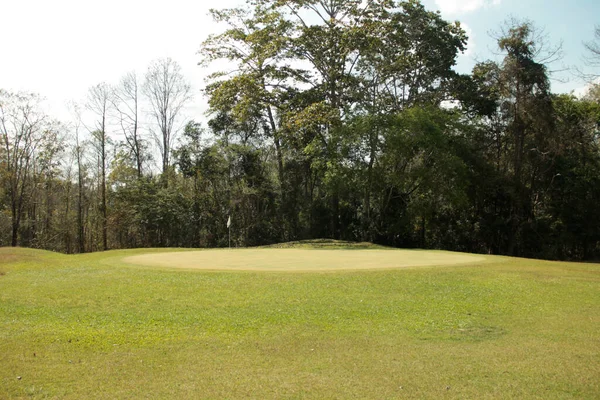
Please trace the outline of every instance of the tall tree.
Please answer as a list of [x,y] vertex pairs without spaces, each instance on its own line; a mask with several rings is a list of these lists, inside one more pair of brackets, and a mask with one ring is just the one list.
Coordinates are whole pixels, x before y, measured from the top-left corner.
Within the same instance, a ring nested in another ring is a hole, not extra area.
[[138,178],[142,177],[143,169],[143,165],[148,156],[146,153],[146,146],[141,135],[140,122],[140,86],[137,76],[135,72],[128,72],[121,80],[118,86],[114,87],[113,107],[117,114],[117,119],[122,132],[125,138],[125,144],[136,166]]
[[4,169],[2,179],[9,197],[11,217],[11,245],[16,247],[19,243],[19,235],[23,214],[35,190],[34,184],[35,170],[39,168],[38,161],[41,152],[45,146],[54,142],[56,137],[56,129],[49,117],[41,110],[41,100],[37,95],[26,93],[11,93],[0,89],[0,136],[3,151],[0,155],[3,159]]
[[552,119],[552,104],[550,94],[550,85],[546,65],[539,59],[541,42],[532,23],[525,22],[511,25],[498,42],[499,48],[506,53],[501,69],[501,90],[505,96],[501,105],[503,112],[508,118],[508,134],[511,139],[512,159],[512,170],[514,187],[511,216],[511,235],[508,245],[508,254],[518,254],[517,246],[523,226],[534,218],[533,197],[538,187],[540,159],[545,156],[553,134]]
[[102,238],[102,250],[108,250],[108,221],[107,198],[107,187],[106,183],[108,163],[108,155],[109,137],[107,132],[107,128],[109,113],[112,102],[112,91],[106,83],[101,83],[89,89],[86,107],[89,111],[93,113],[95,120],[91,133],[98,158],[98,165],[100,180],[99,184],[100,194],[100,206]]
[[143,92],[151,105],[150,114],[156,125],[157,129],[151,129],[161,153],[163,174],[167,172],[170,164],[170,153],[177,131],[180,114],[185,106],[192,98],[191,87],[182,74],[180,65],[169,57],[153,61],[148,68],[143,87]]
[[540,219],[550,225],[545,229],[552,234],[538,245],[543,250],[543,257],[565,259],[591,259],[600,255],[600,229],[600,209],[596,206],[600,201],[600,103],[590,98],[578,99],[570,95],[554,95],[553,100],[557,134],[560,139],[555,149],[552,162],[548,167],[544,177],[546,183],[542,198],[544,201],[540,208]]
[[554,121],[548,65],[561,57],[561,46],[552,46],[547,43],[545,35],[530,21],[508,20],[496,37],[498,46],[504,57],[500,63],[490,61],[476,65],[473,72],[471,89],[467,88],[464,100],[467,109],[479,112],[486,127],[483,140],[479,141],[488,159],[493,162],[497,176],[502,178],[504,183],[496,188],[495,200],[491,202],[496,219],[503,218],[504,237],[497,240],[494,246],[501,252],[512,254],[522,254],[525,233],[535,228],[539,194],[543,189],[543,177],[557,142]]
[[79,253],[85,253],[85,244],[84,201],[85,179],[85,167],[84,163],[85,151],[84,144],[81,137],[81,116],[79,106],[76,104],[72,104],[72,109],[75,119],[73,128],[75,141],[73,151],[74,156],[77,167],[77,231],[76,235],[77,239],[77,249]]
[[209,96],[209,104],[215,117],[214,124],[220,126],[217,132],[225,127],[225,121],[233,130],[251,132],[255,136],[262,134],[272,139],[275,146],[280,186],[284,179],[284,159],[281,138],[281,118],[282,110],[285,106],[285,94],[290,91],[289,80],[300,75],[298,71],[293,71],[287,63],[286,51],[290,33],[291,25],[280,13],[262,9],[258,7],[253,10],[242,9],[210,10],[215,21],[227,24],[226,32],[216,35],[212,35],[201,45],[202,65],[206,65],[213,61],[226,60],[233,64],[229,71],[220,71],[209,75],[206,91]]
[[[236,64],[233,76],[223,71],[213,74],[208,90],[212,110],[230,115],[235,122],[259,121],[256,127],[265,129],[273,138],[278,160],[280,183],[284,183],[283,151],[288,152],[290,173],[287,200],[283,199],[283,206],[292,210],[283,220],[292,221],[298,205],[310,207],[318,192],[329,199],[331,211],[328,236],[340,237],[338,191],[342,190],[346,179],[341,173],[349,161],[344,154],[362,153],[372,180],[372,170],[380,149],[380,140],[376,124],[364,133],[368,138],[356,138],[344,127],[358,114],[395,112],[418,103],[427,104],[444,100],[444,86],[455,74],[450,70],[459,52],[464,49],[466,37],[459,25],[447,23],[436,13],[427,12],[418,1],[395,2],[387,0],[368,1],[274,0],[261,0],[244,9],[212,11],[216,20],[227,23],[229,28],[223,34],[210,37],[203,45],[202,52],[208,60],[226,59]],[[310,201],[293,205],[292,199],[305,195]],[[370,150],[366,154],[359,150],[366,142]],[[370,189],[366,188],[365,203],[370,203]],[[304,186],[304,194],[297,192]]]

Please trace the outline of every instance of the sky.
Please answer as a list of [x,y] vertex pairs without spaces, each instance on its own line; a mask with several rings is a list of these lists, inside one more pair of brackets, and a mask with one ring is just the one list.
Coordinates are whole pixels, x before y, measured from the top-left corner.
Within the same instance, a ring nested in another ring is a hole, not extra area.
[[[197,52],[201,43],[209,34],[219,32],[220,28],[207,16],[209,7],[225,8],[241,4],[241,0],[221,0],[217,3],[185,0],[109,0],[97,1],[73,0],[0,0],[0,88],[13,91],[25,91],[38,93],[46,98],[52,111],[60,118],[67,118],[65,105],[69,100],[83,100],[89,87],[101,82],[116,83],[126,72],[134,70],[143,74],[151,60],[169,56],[180,64],[195,93],[194,105],[186,111],[190,117],[201,120],[206,108],[206,100],[201,93],[206,72],[196,64],[201,59]],[[592,40],[595,24],[600,24],[600,0],[423,0],[423,4],[430,10],[440,10],[444,18],[451,21],[458,20],[469,34],[469,49],[460,58],[456,68],[460,72],[468,73],[476,61],[498,58],[493,52],[494,42],[488,33],[497,29],[508,17],[529,18],[546,31],[551,43],[563,42],[565,57],[556,67],[580,65],[583,52],[583,40]],[[552,84],[555,92],[569,92],[581,88],[583,83],[562,72]]]
[[585,53],[583,42],[593,40],[595,26],[600,25],[600,1],[596,0],[435,0],[426,0],[422,2],[429,9],[439,9],[444,18],[451,21],[458,20],[470,36],[469,49],[460,59],[457,68],[461,72],[469,72],[476,61],[491,59],[498,61],[502,58],[497,55],[495,40],[492,38],[506,20],[513,17],[522,20],[528,19],[533,22],[537,29],[544,31],[551,46],[562,43],[563,59],[551,65],[549,69],[557,72],[552,74],[552,91],[568,93],[572,91],[579,93],[585,85],[568,71],[560,72],[566,68],[583,65],[582,57]]

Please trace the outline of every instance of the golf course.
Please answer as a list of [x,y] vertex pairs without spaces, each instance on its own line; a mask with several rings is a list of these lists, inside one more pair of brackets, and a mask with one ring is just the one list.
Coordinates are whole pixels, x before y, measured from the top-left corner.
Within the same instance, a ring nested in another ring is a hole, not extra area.
[[0,399],[141,399],[190,398],[323,399],[512,399],[591,399],[600,397],[600,264],[557,262],[453,252],[391,249],[364,243],[317,241],[247,249],[135,249],[71,255],[21,248],[0,248]]

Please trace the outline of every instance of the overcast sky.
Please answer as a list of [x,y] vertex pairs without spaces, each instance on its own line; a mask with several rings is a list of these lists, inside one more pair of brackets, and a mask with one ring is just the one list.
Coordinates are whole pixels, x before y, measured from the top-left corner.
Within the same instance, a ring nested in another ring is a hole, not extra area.
[[[114,84],[126,71],[135,70],[143,73],[151,60],[162,57],[171,57],[181,65],[184,73],[194,87],[196,98],[191,117],[201,121],[206,102],[200,93],[205,73],[197,64],[199,57],[196,53],[203,39],[218,28],[207,15],[209,6],[223,8],[243,3],[238,0],[221,0],[217,3],[185,0],[109,0],[97,1],[73,0],[0,0],[0,36],[2,40],[0,64],[0,87],[9,90],[24,90],[38,93],[46,97],[59,115],[67,100],[83,98],[89,87],[103,81]],[[447,20],[460,20],[471,37],[467,53],[461,57],[457,69],[468,73],[476,60],[484,60],[492,57],[493,40],[489,39],[488,32],[497,28],[506,17],[530,18],[538,25],[545,28],[551,40],[564,42],[565,56],[562,64],[569,65],[581,64],[583,50],[582,41],[592,39],[595,24],[600,24],[600,0],[423,0],[428,9],[439,9]],[[553,91],[569,92],[583,85],[572,79],[569,83],[553,83]]]

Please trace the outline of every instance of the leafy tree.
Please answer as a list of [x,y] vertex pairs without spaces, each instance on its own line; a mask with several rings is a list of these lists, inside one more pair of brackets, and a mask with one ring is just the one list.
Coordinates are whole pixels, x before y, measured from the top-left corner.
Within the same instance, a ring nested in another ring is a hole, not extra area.
[[48,170],[54,165],[55,147],[57,143],[58,130],[56,124],[42,111],[40,98],[34,94],[24,93],[11,93],[0,89],[0,139],[2,143],[2,151],[0,155],[2,185],[9,200],[11,220],[11,245],[16,247],[19,243],[19,233],[24,213],[29,204],[36,189],[36,178],[39,170]]
[[[519,250],[519,243],[523,243],[525,236],[524,232],[535,226],[536,206],[535,200],[542,189],[542,176],[556,142],[550,87],[547,67],[544,61],[550,62],[559,52],[559,47],[549,48],[531,22],[509,21],[498,38],[498,47],[504,54],[504,58],[500,64],[489,62],[478,64],[474,70],[475,96],[467,100],[467,105],[473,105],[483,112],[487,126],[487,137],[479,143],[487,147],[489,159],[494,160],[497,172],[511,178],[508,186],[503,186],[504,196],[510,198],[510,210],[507,215],[503,215],[504,223],[510,226],[508,237],[502,251],[512,254],[522,253],[526,246]],[[493,101],[486,103],[478,102],[477,97],[483,97]],[[491,105],[496,105],[496,110],[492,112]]]
[[553,98],[557,129],[560,140],[555,157],[545,176],[547,189],[545,193],[546,201],[540,217],[545,223],[545,229],[548,233],[548,239],[542,242],[543,255],[550,258],[588,259],[599,255],[600,236],[597,228],[600,221],[600,214],[596,205],[600,199],[600,152],[599,143],[600,105],[596,102],[585,100],[579,100],[569,95],[560,95]]

